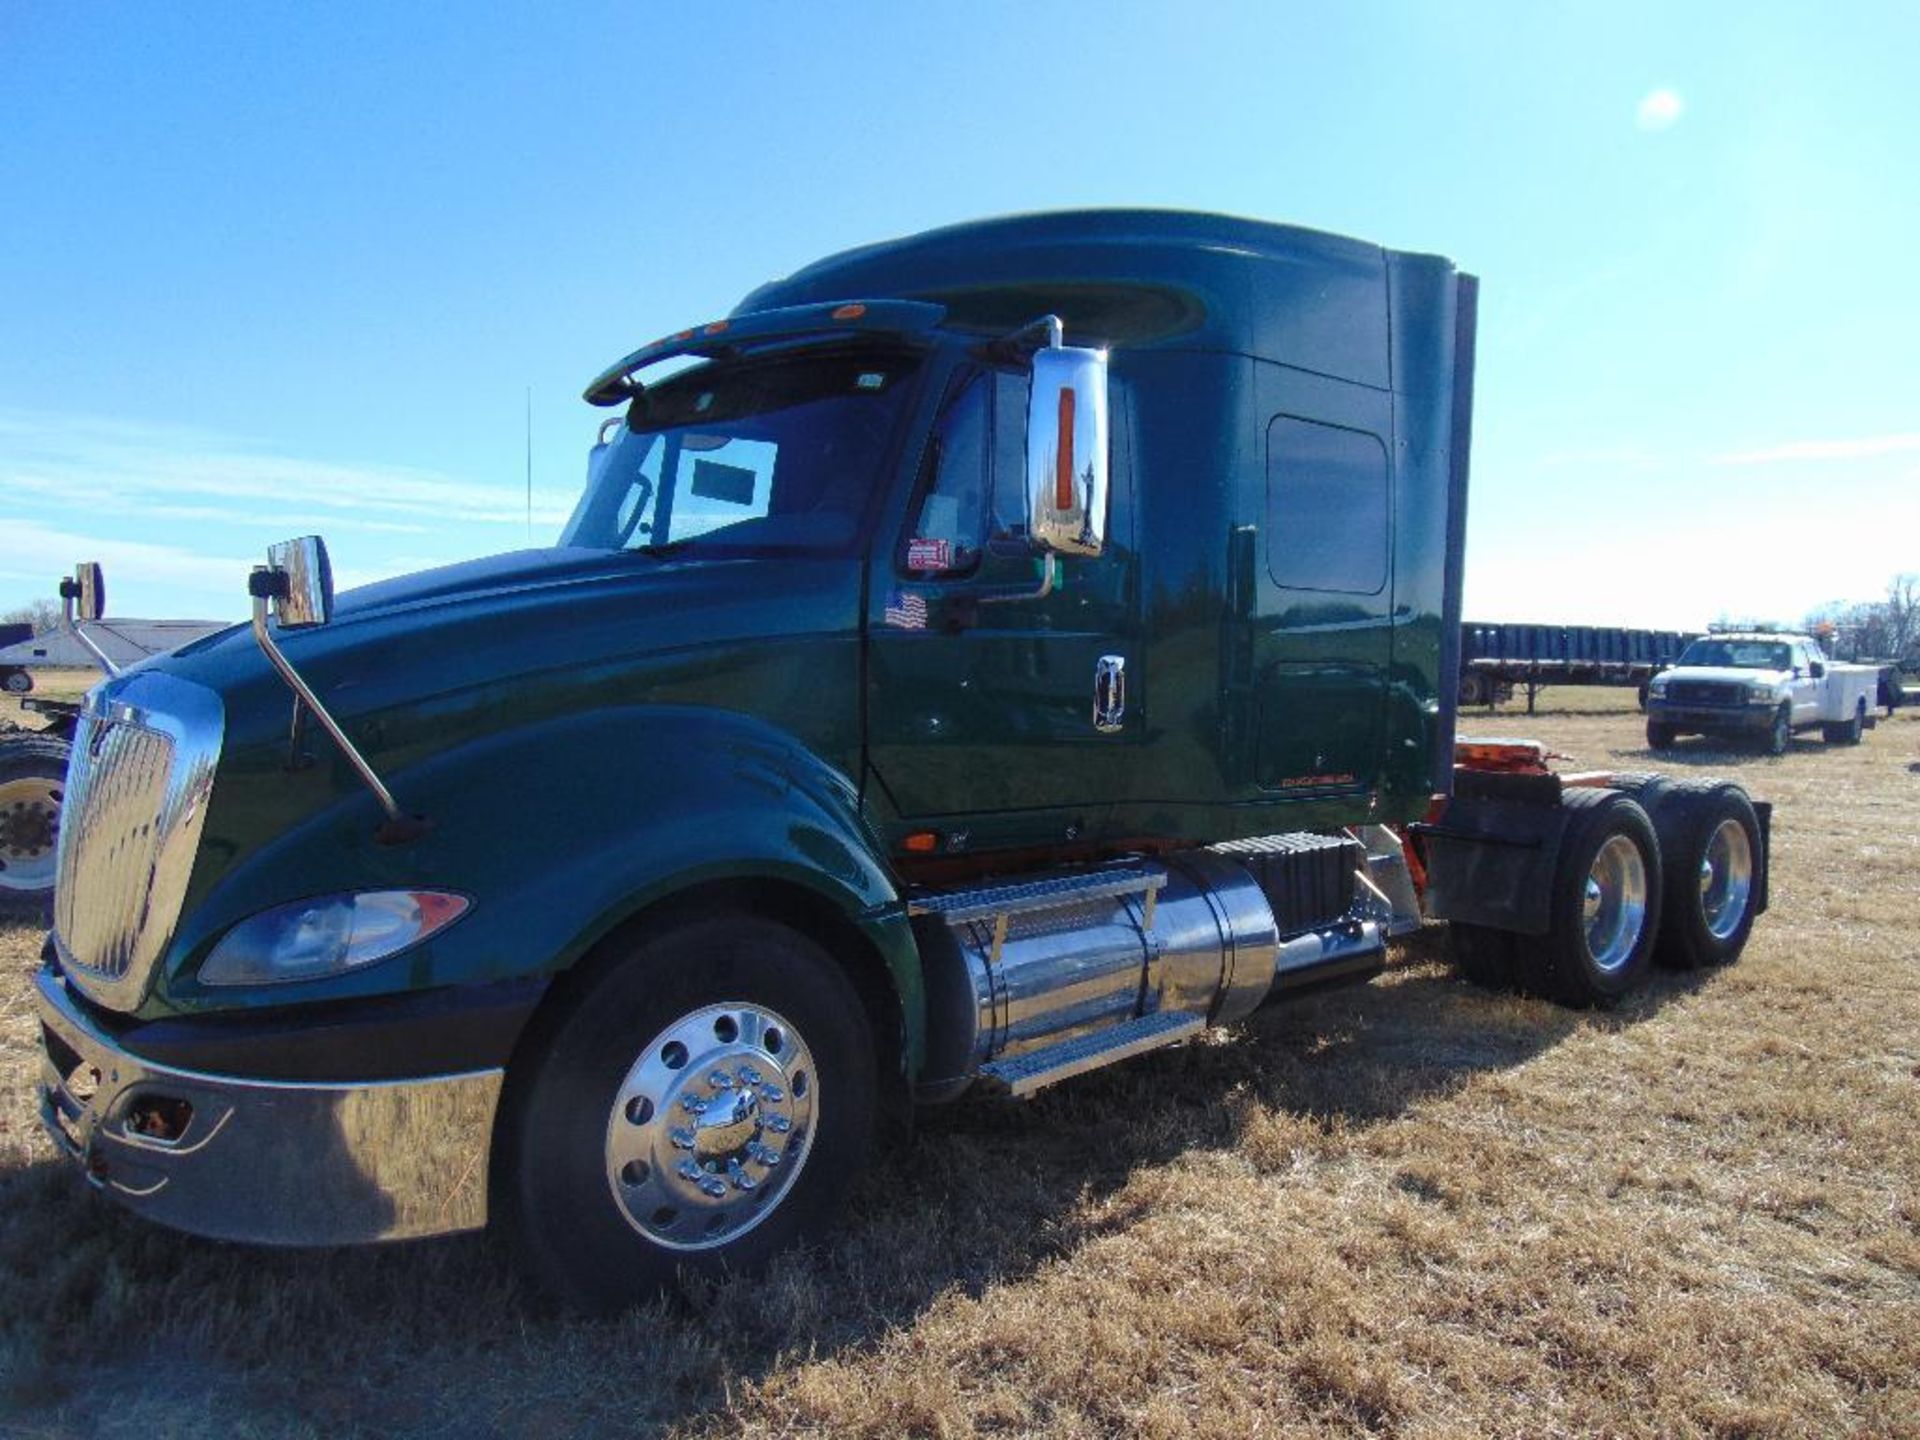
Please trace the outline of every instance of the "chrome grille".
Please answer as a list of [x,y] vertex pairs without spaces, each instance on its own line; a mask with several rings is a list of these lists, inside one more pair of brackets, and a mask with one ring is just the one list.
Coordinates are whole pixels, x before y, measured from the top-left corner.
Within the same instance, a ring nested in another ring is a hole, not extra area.
[[1682,704],[1736,705],[1744,702],[1746,686],[1723,682],[1675,681],[1668,686],[1668,699]]
[[209,796],[223,727],[220,701],[212,692],[165,675],[139,673],[108,683],[92,693],[76,732],[64,798],[59,840],[55,925],[62,965],[76,985],[100,1002],[129,1009],[141,1000],[178,920]]

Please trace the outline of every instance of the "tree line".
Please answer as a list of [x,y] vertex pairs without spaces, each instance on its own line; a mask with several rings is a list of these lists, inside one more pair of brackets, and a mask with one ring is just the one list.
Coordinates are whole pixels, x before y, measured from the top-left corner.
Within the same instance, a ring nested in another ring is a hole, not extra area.
[[1920,574],[1902,573],[1889,580],[1884,599],[1864,602],[1831,602],[1810,612],[1805,621],[1808,631],[1832,637],[1834,653],[1842,658],[1869,658],[1898,661],[1907,670],[1920,669]]

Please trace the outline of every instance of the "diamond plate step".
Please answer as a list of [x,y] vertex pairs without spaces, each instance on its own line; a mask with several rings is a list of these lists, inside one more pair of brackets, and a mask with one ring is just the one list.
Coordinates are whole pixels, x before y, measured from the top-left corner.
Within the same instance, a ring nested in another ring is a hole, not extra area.
[[1204,1017],[1192,1013],[1164,1011],[1144,1015],[1123,1025],[1087,1034],[1013,1058],[983,1065],[981,1075],[989,1081],[1003,1085],[1012,1096],[1024,1098],[1046,1086],[1126,1058],[1185,1040],[1204,1028]]
[[1167,883],[1165,871],[1142,865],[1125,865],[1078,874],[949,892],[919,895],[908,898],[909,914],[937,915],[952,923],[1045,909],[1088,900],[1157,891]]

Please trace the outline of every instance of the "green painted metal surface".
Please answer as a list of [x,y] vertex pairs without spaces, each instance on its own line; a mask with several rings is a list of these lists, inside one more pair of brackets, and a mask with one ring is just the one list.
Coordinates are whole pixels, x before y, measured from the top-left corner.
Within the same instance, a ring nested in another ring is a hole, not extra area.
[[[285,637],[285,647],[407,808],[433,821],[425,839],[380,847],[375,803],[311,723],[289,742],[294,703],[242,630],[226,632],[159,663],[223,693],[230,727],[183,920],[149,1013],[279,1005],[559,971],[649,903],[706,881],[752,879],[803,887],[858,925],[888,965],[906,1017],[911,1067],[921,1054],[923,1000],[894,857],[907,832],[932,828],[950,853],[1082,844],[1187,843],[1420,815],[1432,792],[1444,714],[1448,499],[1456,277],[1449,263],[1310,232],[1204,216],[1102,212],[981,223],[836,256],[753,293],[741,313],[839,300],[927,299],[947,307],[944,328],[914,334],[926,368],[884,469],[855,554],[722,559],[569,549],[523,552],[384,583],[344,595],[334,625]],[[981,358],[979,339],[1050,311],[1065,316],[1068,342],[1112,347],[1114,500],[1106,554],[1060,560],[1051,594],[1009,599],[1041,574],[1031,555],[993,547],[966,573],[932,574],[905,563],[941,405]],[[209,992],[193,974],[216,938],[244,916],[303,895],[392,886],[448,887],[473,897],[472,915],[411,952],[336,980],[255,992]],[[1379,452],[1381,583],[1333,589],[1275,521],[1308,504],[1287,490],[1299,434],[1363,435]],[[1093,728],[1094,666],[1108,654],[1126,660],[1127,715],[1115,734]]]

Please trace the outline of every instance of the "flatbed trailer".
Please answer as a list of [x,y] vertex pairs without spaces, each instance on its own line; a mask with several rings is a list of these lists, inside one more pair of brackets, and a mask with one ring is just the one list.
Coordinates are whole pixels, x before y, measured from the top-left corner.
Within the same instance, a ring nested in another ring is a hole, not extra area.
[[1643,709],[1650,677],[1671,665],[1697,632],[1527,623],[1469,621],[1462,626],[1462,657],[1459,701],[1462,706],[1493,706],[1520,688],[1525,690],[1528,714],[1533,713],[1539,691],[1551,685],[1636,687]]

